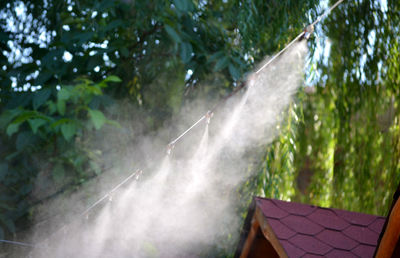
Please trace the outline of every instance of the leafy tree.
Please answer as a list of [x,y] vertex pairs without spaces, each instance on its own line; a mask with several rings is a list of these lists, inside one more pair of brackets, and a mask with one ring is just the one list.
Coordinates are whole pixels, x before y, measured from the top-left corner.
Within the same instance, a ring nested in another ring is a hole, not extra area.
[[[378,1],[345,1],[316,29],[317,36],[311,46],[323,43],[321,52],[330,51],[328,55],[315,56],[311,67],[314,71],[314,79],[310,78],[311,87],[306,87],[299,95],[299,108],[290,109],[301,117],[294,130],[284,130],[281,137],[270,148],[266,160],[269,167],[285,157],[283,163],[290,163],[289,168],[276,165],[261,174],[258,184],[267,196],[274,196],[269,184],[263,186],[274,174],[283,179],[293,170],[297,175],[297,185],[291,185],[284,191],[280,190],[278,196],[324,206],[340,208],[374,214],[386,215],[391,196],[400,179],[399,154],[399,88],[399,25],[400,14],[398,1],[388,1],[387,5]],[[292,146],[292,141],[295,146],[287,151],[284,146]]]
[[3,133],[0,139],[2,143],[0,169],[1,189],[1,224],[10,232],[15,232],[15,223],[24,218],[32,205],[41,201],[31,196],[36,177],[39,176],[43,179],[50,178],[53,183],[40,185],[36,196],[47,197],[40,194],[40,188],[46,188],[46,194],[51,188],[55,191],[66,181],[76,183],[86,179],[92,175],[100,173],[102,164],[98,152],[94,149],[86,148],[92,131],[100,129],[106,123],[115,124],[115,122],[108,120],[100,110],[91,108],[94,98],[102,95],[102,89],[106,87],[108,82],[120,80],[116,77],[108,77],[97,85],[89,80],[81,80],[72,86],[66,86],[59,90],[44,89],[33,94],[19,93],[23,97],[31,100],[32,106],[22,105],[14,107],[10,104],[0,116],[0,129]]
[[31,200],[33,183],[39,179],[45,182],[42,186],[53,190],[66,188],[64,182],[82,183],[103,170],[102,154],[92,140],[98,130],[102,130],[103,124],[114,124],[112,120],[124,121],[120,113],[110,108],[112,103],[128,103],[148,115],[145,121],[145,130],[149,131],[160,127],[166,119],[178,111],[184,102],[199,95],[217,99],[228,93],[237,86],[246,71],[265,56],[281,48],[306,25],[307,19],[316,13],[312,8],[317,2],[313,0],[305,1],[198,1],[184,0],[162,1],[128,1],[106,0],[99,2],[80,0],[10,0],[0,2],[0,67],[0,95],[1,145],[0,150],[1,232],[16,233],[15,224],[21,228],[34,210],[31,205],[51,197],[46,195],[39,199]]

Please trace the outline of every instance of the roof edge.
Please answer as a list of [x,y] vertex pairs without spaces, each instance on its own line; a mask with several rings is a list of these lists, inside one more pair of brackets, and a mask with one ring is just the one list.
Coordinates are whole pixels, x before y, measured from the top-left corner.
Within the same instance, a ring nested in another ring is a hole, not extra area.
[[280,242],[269,223],[268,222],[263,214],[262,210],[257,206],[256,205],[255,218],[258,222],[261,230],[264,236],[271,244],[280,257],[284,258],[288,258],[288,255],[283,247]]
[[247,237],[250,231],[252,222],[254,216],[256,205],[255,197],[253,197],[252,201],[249,208],[248,209],[247,215],[244,222],[243,227],[242,227],[240,236],[236,251],[235,250],[234,258],[239,258],[243,250],[244,245],[247,239]]

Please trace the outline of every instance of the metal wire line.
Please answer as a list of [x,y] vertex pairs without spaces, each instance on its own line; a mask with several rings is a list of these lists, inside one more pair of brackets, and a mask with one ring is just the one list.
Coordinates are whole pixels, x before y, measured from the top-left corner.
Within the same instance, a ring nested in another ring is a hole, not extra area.
[[172,146],[171,147],[178,141],[183,137],[196,126],[203,120],[206,118],[206,115],[204,115],[191,126],[180,135],[169,143],[168,146]]
[[327,10],[314,21],[311,25],[312,26],[316,25],[318,23],[323,19],[334,9],[345,0],[339,0]]
[[[93,209],[109,197],[111,197],[112,192],[113,193],[129,181],[134,177],[138,179],[141,174],[142,174],[142,170],[139,169],[132,173],[117,185],[111,190],[104,195],[99,199],[96,201],[84,211],[77,216],[77,218],[83,217],[85,216]],[[50,239],[56,234],[61,231],[67,228],[73,221],[71,223],[65,224],[52,233],[45,239],[38,244],[34,245],[34,247],[40,246],[42,244]]]
[[[259,73],[269,65],[284,52],[303,36],[307,33],[304,29],[300,34],[299,34],[281,50],[276,54],[266,63],[255,72],[255,75]],[[168,146],[169,149],[173,148],[176,142],[177,142],[196,126],[203,120],[207,117],[204,115],[185,131],[176,138],[169,143]],[[339,0],[321,15],[311,24],[306,27],[312,27],[318,23],[324,18],[334,9],[341,3],[345,0]],[[234,95],[247,85],[243,83],[231,94],[230,94],[225,98],[220,102],[225,102],[226,100]],[[222,103],[218,103],[214,108],[207,112],[210,113],[214,112],[214,110]]]
[[[209,111],[198,120],[191,126],[181,134],[170,142],[167,146],[168,155],[176,143],[180,140],[195,127],[202,121],[205,119],[209,120],[215,110],[224,102],[231,97],[235,95],[243,88],[247,86],[243,81],[242,84],[234,91],[230,94],[224,98],[218,103]],[[138,176],[142,173],[141,170],[137,170],[122,181],[110,191],[90,206],[83,212],[79,216],[79,217],[87,215],[90,211],[98,205],[108,197],[115,191],[121,187],[133,177]],[[266,63],[255,72],[255,75],[259,73],[269,65],[278,57],[303,36],[306,34],[306,30],[304,30],[299,34],[281,50],[276,54]],[[339,0],[321,15],[312,23],[308,27],[312,27],[321,21],[333,10],[340,4],[345,0]],[[0,243],[4,243],[35,248],[39,246],[38,244],[33,244],[16,241],[4,240],[0,239]],[[65,225],[60,228],[54,232],[48,237],[42,243],[48,240],[55,234],[63,229],[67,227],[67,225]]]
[[5,240],[0,240],[0,243],[3,243],[15,245],[27,247],[35,247],[35,245],[33,244],[22,242],[17,241]]
[[95,202],[85,210],[85,211],[80,214],[80,216],[84,216],[89,213],[90,209],[91,210],[108,197],[110,197],[112,193],[119,189],[122,186],[126,183],[132,178],[136,176],[137,178],[142,174],[142,170],[137,170],[131,174],[116,186],[97,201]]

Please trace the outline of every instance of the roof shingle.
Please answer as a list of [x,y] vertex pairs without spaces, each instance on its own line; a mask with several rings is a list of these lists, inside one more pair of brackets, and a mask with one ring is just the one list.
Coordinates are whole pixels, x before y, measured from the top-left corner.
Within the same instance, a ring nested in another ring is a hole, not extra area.
[[255,197],[256,204],[261,210],[268,223],[271,227],[282,246],[289,257],[372,257],[374,253],[379,235],[385,221],[384,217],[365,214],[335,209],[316,207],[316,206]]
[[354,248],[359,243],[346,236],[341,232],[327,229],[316,235],[316,239],[317,238],[322,241],[322,242],[327,243],[337,249],[350,250]]

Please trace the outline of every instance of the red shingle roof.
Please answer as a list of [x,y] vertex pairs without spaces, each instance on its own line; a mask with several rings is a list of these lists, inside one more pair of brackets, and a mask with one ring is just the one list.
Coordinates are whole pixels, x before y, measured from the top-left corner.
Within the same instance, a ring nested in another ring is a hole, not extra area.
[[323,208],[309,205],[255,197],[256,204],[261,210],[268,223],[287,254],[290,257],[373,257],[379,235],[385,221],[384,217],[365,214],[329,208]]

